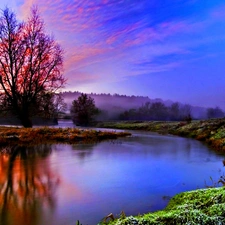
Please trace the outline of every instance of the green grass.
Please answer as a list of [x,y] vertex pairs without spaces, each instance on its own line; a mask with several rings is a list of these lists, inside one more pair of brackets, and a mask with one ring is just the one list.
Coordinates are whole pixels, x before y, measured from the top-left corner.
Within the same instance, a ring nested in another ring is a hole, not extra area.
[[225,191],[224,186],[220,188],[215,188],[203,189],[182,193],[175,196],[171,199],[167,207],[163,210],[138,216],[130,216],[125,218],[121,218],[114,221],[110,221],[110,224],[119,225],[129,225],[133,224],[142,225],[148,224],[149,225],[195,225],[225,225]]

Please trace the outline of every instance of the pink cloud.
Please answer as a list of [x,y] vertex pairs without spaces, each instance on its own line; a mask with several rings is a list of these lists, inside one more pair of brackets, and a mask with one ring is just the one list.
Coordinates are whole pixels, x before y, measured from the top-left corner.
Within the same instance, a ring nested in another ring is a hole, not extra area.
[[167,21],[169,22],[165,22],[161,23],[154,27],[144,27],[137,32],[136,31],[135,36],[125,41],[125,45],[128,47],[130,46],[143,44],[147,43],[151,43],[165,40],[169,37],[185,34],[191,34],[198,32],[203,29],[207,26],[207,22],[203,21],[199,22],[184,21],[172,22]]
[[[84,83],[88,83],[97,82],[100,78],[101,77],[97,74],[85,72],[77,70],[73,70],[69,72],[69,76],[70,82],[79,84]],[[70,86],[69,83],[68,85]]]
[[91,58],[95,57],[99,55],[101,55],[107,52],[107,50],[106,49],[96,48],[91,46],[85,45],[87,46],[77,47],[75,46],[70,49],[72,53],[68,52],[66,59],[67,57],[67,59],[65,63],[65,68],[68,69],[71,67],[75,67],[73,66],[79,67],[87,60]]
[[23,20],[27,19],[28,15],[29,17],[31,7],[37,3],[37,0],[25,0],[24,3],[20,8],[20,14],[19,14],[21,19]]
[[85,10],[81,7],[78,7],[77,12],[78,14],[82,14],[84,11]]
[[109,44],[110,45],[114,43],[119,40],[125,40],[131,37],[131,38],[133,37],[132,32],[136,32],[138,28],[139,29],[141,25],[141,23],[140,22],[136,22],[138,23],[130,24],[122,28],[117,30],[117,31],[112,32],[106,40],[106,44]]
[[[132,19],[125,23],[121,23],[121,10],[113,12],[114,8],[113,2],[107,0],[95,1],[88,0],[67,2],[62,0],[26,0],[22,8],[25,15],[32,4],[38,4],[40,10],[49,31],[57,34],[57,38],[61,41],[66,52],[65,59],[65,71],[68,77],[74,81],[76,80],[80,82],[89,80],[93,82],[101,77],[96,71],[95,64],[102,68],[107,63],[115,63],[115,59],[120,60],[122,65],[116,65],[115,73],[122,77],[132,75],[133,71],[121,69],[123,63],[127,67],[132,64],[139,58],[144,61],[147,58],[153,59],[154,57],[163,56],[167,54],[185,54],[189,53],[189,48],[193,46],[194,38],[190,40],[186,43],[180,36],[189,36],[202,31],[212,23],[209,17],[202,21],[187,20],[165,21],[151,26],[148,19]],[[149,72],[170,70],[180,65],[177,61],[176,63],[167,63],[165,66],[152,64],[147,68]],[[222,10],[217,9],[212,15],[215,17],[220,17],[224,15]],[[204,40],[199,40],[197,45],[201,44]],[[92,72],[85,71],[91,68]],[[118,4],[123,1],[117,1]]]

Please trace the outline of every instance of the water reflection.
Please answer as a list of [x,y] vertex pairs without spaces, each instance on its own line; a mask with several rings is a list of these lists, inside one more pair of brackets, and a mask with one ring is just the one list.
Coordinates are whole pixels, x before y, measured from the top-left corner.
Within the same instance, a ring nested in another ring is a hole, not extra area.
[[46,158],[51,152],[51,146],[47,145],[40,145],[42,146],[28,147],[14,146],[0,149],[0,222],[1,225],[7,225],[22,224],[31,225],[40,224],[41,215],[43,210],[47,209],[54,210],[56,202],[54,194],[54,191],[57,187],[59,183],[59,178],[53,172],[50,167]]
[[77,145],[72,145],[72,150],[74,150],[76,154],[77,157],[82,160],[83,159],[87,158],[91,156],[93,152],[92,152],[94,148],[94,146],[97,144],[75,144]]
[[17,146],[1,149],[0,153],[0,225],[16,225],[20,224],[33,225],[41,225],[52,224],[57,225],[76,224],[76,220],[80,220],[82,224],[97,224],[102,218],[110,213],[118,214],[123,210],[128,215],[158,210],[164,208],[172,195],[185,191],[205,187],[205,183],[211,185],[210,176],[213,181],[218,181],[223,173],[223,165],[224,155],[217,154],[198,141],[177,137],[160,135],[144,132],[134,132],[133,136],[91,144],[65,145],[67,144],[45,145],[33,147],[21,147]]

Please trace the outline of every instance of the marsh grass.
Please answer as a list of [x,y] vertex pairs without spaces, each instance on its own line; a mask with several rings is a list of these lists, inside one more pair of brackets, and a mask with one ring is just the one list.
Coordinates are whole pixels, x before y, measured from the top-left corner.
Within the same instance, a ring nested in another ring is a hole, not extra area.
[[21,145],[30,145],[46,143],[66,143],[73,144],[79,142],[95,142],[108,139],[117,139],[115,138],[131,135],[127,132],[119,132],[101,131],[91,130],[72,128],[52,128],[48,127],[36,128],[30,128],[8,127],[0,127],[0,145],[16,144]]

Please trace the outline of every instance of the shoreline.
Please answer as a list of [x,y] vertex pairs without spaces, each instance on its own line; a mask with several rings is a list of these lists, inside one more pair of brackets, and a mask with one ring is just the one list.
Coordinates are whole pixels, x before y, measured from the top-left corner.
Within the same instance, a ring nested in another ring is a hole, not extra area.
[[199,224],[204,225],[225,225],[225,190],[224,186],[219,188],[212,188],[195,190],[178,194],[173,197],[169,202],[165,209],[159,211],[146,213],[146,214],[135,216],[130,216],[126,217],[124,213],[119,218],[112,221],[99,223],[99,224],[122,225],[195,225]]
[[[174,196],[169,202],[165,209],[136,216],[127,216],[123,213],[120,218],[113,221],[108,221],[107,223],[101,222],[98,224],[106,224],[125,225],[129,224],[144,225],[148,224],[155,225],[179,224],[184,225],[200,224],[205,225],[210,224],[221,225],[225,225],[225,187],[201,189],[181,193]],[[11,145],[25,145],[27,146],[48,143],[63,143],[67,144],[96,142],[105,140],[132,135],[127,131],[123,132],[101,131],[85,129],[71,128],[54,128],[50,127],[32,128],[8,127],[0,126],[0,146]],[[214,150],[225,152],[225,119],[212,119],[214,120],[194,121],[190,123],[182,122],[162,122],[158,121],[144,122],[137,121],[131,122],[109,122],[98,124],[98,127],[106,128],[138,130],[157,132],[161,134],[170,134],[185,137],[191,137],[209,144],[212,148],[214,145]]]
[[100,131],[88,129],[70,128],[63,128],[41,127],[30,128],[12,127],[8,127],[0,126],[0,146],[13,145],[24,145],[28,146],[42,144],[46,144],[63,143],[67,144],[86,143],[95,142],[112,139],[118,139],[116,138],[132,135],[128,132],[122,132],[104,131]]
[[[142,215],[126,217],[124,214],[119,218],[107,223],[102,222],[99,224],[124,225],[130,224],[143,225],[149,224],[152,225],[168,225],[172,224],[181,225],[190,225],[199,224],[206,225],[210,224],[214,225],[225,225],[225,182],[223,177],[221,181],[223,187],[215,187],[184,192],[176,195],[171,199],[166,207],[162,210],[154,212],[150,212]],[[213,150],[225,153],[225,119],[209,119],[211,120],[206,120],[187,122],[147,121],[142,122],[138,121],[110,122],[100,123],[97,126],[104,128],[111,128],[127,130],[138,130],[156,132],[160,134],[170,134],[195,139],[203,142],[210,146]]]
[[97,126],[103,128],[110,128],[126,130],[138,130],[156,132],[160,134],[170,134],[184,137],[193,138],[197,140],[201,141],[207,144],[215,150],[220,151],[225,153],[225,118],[221,119],[200,120],[189,122],[191,123],[180,121],[175,122],[165,121],[135,121],[113,122],[106,122],[98,123]]

